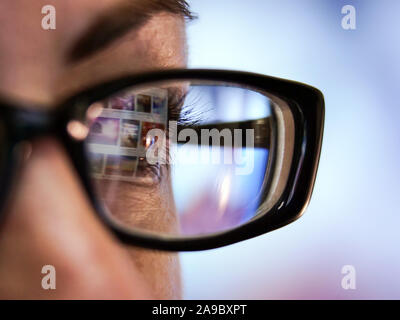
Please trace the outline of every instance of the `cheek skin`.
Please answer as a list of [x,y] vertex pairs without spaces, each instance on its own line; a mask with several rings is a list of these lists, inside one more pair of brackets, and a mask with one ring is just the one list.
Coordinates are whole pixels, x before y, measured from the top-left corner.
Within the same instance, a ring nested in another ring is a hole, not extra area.
[[[113,180],[96,180],[96,189],[100,194],[107,207],[114,218],[125,225],[142,231],[146,230],[150,231],[161,232],[165,234],[177,234],[179,229],[179,223],[173,198],[170,178],[165,169],[165,175],[163,175],[160,182],[153,186],[149,186],[145,187],[125,182]],[[136,267],[143,275],[146,281],[150,286],[156,298],[165,299],[181,299],[181,284],[179,259],[177,254],[168,253],[132,247],[127,247],[128,252],[134,262]]]
[[144,278],[151,288],[152,290],[152,294],[158,299],[181,299],[182,297],[181,275],[180,264],[178,254],[166,253],[151,250],[135,248],[129,248],[128,252],[134,261],[137,269],[143,274]]
[[[152,289],[152,293],[158,298],[165,299],[182,299],[182,294],[180,264],[178,254],[135,248],[132,247],[127,249],[135,264],[138,270],[144,275],[145,279]],[[176,235],[177,225],[178,225],[176,212],[171,209],[172,206],[170,200],[160,202],[160,206],[155,206],[152,212],[156,215],[163,215],[157,218],[158,221],[154,223],[150,222],[152,226],[159,226],[158,228],[172,232]]]
[[[111,236],[100,222],[87,199],[62,148],[56,142],[48,140],[34,143],[32,155],[22,169],[17,181],[19,182],[10,199],[8,207],[2,214],[3,221],[0,227],[0,298],[7,299],[143,299],[152,297],[150,289],[133,263],[130,256],[119,242]],[[43,265],[53,265],[56,269],[56,290],[43,290],[41,286],[42,275],[41,270]]]
[[[136,249],[129,249],[130,253],[132,257],[136,257],[135,262],[138,269],[144,274],[145,278],[152,288],[154,293],[158,297],[162,297],[170,299],[182,299],[182,293],[180,265],[178,254]],[[170,176],[162,180],[161,193],[163,197],[157,201],[159,205],[155,207],[155,214],[163,215],[158,223],[163,226],[164,232],[175,234],[179,234],[179,222],[174,201]]]

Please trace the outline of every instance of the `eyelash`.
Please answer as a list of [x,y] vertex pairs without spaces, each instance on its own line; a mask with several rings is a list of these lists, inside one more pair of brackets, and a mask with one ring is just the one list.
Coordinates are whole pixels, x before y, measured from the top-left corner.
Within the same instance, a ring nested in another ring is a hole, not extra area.
[[186,99],[190,92],[187,92],[178,99],[173,98],[177,96],[173,95],[169,96],[168,101],[169,101],[168,112],[168,121],[176,121],[178,125],[183,125],[186,127],[188,127],[196,125],[204,119],[204,112],[203,108],[198,108],[200,102],[200,98],[193,99],[192,105],[183,105],[183,103]]
[[155,185],[160,183],[163,176],[168,172],[170,167],[169,163],[172,163],[173,156],[170,152],[169,147],[169,121],[177,121],[178,126],[182,125],[186,127],[196,126],[203,117],[202,107],[199,113],[198,103],[200,99],[192,100],[192,105],[184,104],[187,97],[188,93],[182,94],[179,92],[171,90],[168,97],[168,109],[167,122],[165,131],[167,143],[166,146],[167,164],[151,164],[146,161],[146,165],[139,167],[137,165],[137,171],[141,171],[139,179],[144,177],[148,183],[144,182],[143,185]]
[[[169,139],[169,127],[168,125],[169,121],[176,121],[179,125],[184,123],[186,125],[190,123],[190,125],[194,123],[190,117],[189,112],[182,112],[185,107],[182,107],[184,100],[185,102],[186,95],[181,96],[177,100],[178,95],[171,94],[168,98],[168,113],[166,130],[167,148],[166,154],[168,155],[167,164],[172,160],[171,155],[169,151],[168,145]],[[170,165],[152,164],[147,163],[146,167],[143,168],[143,171],[146,171],[146,174],[150,175],[150,178],[154,177],[157,182],[157,184],[161,182],[162,176],[165,171],[161,169],[164,167],[168,170],[169,166]]]

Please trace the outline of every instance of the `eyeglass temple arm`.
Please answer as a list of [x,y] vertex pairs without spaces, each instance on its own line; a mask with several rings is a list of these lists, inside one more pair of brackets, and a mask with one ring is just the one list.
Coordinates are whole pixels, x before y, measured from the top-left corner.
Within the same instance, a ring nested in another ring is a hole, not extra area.
[[[225,129],[230,130],[232,138],[235,138],[234,131],[236,129],[242,129],[242,146],[247,146],[246,137],[246,129],[254,129],[254,148],[262,148],[269,149],[270,145],[271,132],[271,128],[270,117],[264,118],[253,120],[234,122],[227,122],[215,123],[196,125],[178,125],[178,135],[181,130],[188,128],[192,129],[196,131],[199,137],[201,137],[201,130],[205,129],[208,130],[216,129],[220,132]],[[210,141],[202,141],[205,139],[198,139],[198,145],[212,145],[212,139],[207,139]],[[194,143],[191,138],[189,141],[177,141],[181,144],[190,143]],[[221,143],[220,147],[224,145],[224,139],[221,139]]]

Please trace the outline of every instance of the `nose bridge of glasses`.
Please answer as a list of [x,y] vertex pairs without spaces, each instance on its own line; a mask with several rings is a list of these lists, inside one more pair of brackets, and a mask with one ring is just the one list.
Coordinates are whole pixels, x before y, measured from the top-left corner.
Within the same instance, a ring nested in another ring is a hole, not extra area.
[[7,125],[9,127],[14,139],[18,141],[19,140],[31,140],[37,137],[47,135],[53,135],[56,131],[58,127],[57,122],[58,118],[54,112],[50,110],[14,110],[9,117]]

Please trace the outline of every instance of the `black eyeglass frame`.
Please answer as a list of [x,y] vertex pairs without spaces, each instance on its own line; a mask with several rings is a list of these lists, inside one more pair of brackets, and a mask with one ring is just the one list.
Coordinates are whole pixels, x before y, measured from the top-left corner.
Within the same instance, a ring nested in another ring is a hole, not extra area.
[[[176,70],[158,71],[123,77],[94,86],[79,93],[52,108],[34,107],[4,101],[0,103],[0,115],[4,129],[4,146],[0,169],[0,210],[4,209],[8,196],[12,189],[21,159],[21,143],[42,136],[50,135],[57,138],[65,148],[78,174],[97,215],[118,238],[126,244],[168,251],[191,251],[211,249],[239,242],[280,228],[298,219],[304,212],[310,200],[316,177],[322,142],[324,122],[324,99],[322,93],[315,88],[298,82],[252,73],[237,71],[194,69],[174,69]],[[285,101],[290,108],[294,118],[295,132],[293,159],[286,186],[282,195],[272,209],[265,214],[237,228],[216,234],[186,238],[160,236],[133,231],[122,227],[111,220],[100,202],[96,198],[90,178],[89,165],[83,141],[76,140],[67,132],[67,124],[72,120],[84,121],[87,109],[93,103],[104,99],[128,87],[137,86],[167,80],[203,80],[233,83],[272,94]]]

